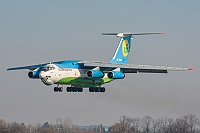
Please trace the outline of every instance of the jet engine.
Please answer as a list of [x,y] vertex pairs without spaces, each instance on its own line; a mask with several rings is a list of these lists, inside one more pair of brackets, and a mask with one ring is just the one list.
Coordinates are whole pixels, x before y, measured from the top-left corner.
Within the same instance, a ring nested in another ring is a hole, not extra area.
[[111,71],[109,72],[108,72],[107,76],[109,77],[107,78],[116,79],[123,79],[125,76],[125,74],[121,72],[117,71]]
[[104,75],[102,71],[96,70],[90,70],[86,73],[89,78],[102,78]]
[[38,69],[34,69],[36,70],[33,70],[28,73],[28,77],[34,79],[35,79],[39,78],[40,70]]

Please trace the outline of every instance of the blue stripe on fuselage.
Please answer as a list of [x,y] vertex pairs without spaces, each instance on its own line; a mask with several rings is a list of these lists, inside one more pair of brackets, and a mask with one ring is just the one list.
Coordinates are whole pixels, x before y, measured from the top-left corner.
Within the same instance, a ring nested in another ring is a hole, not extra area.
[[79,68],[79,64],[77,63],[81,60],[64,60],[66,61],[62,61],[58,63],[55,63],[55,65],[56,65],[60,68]]

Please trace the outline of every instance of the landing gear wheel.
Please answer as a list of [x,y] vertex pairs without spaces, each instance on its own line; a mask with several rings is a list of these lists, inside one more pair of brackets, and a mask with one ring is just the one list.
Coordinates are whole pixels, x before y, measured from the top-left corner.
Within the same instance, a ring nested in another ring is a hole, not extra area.
[[54,92],[63,92],[63,87],[54,87]]
[[89,87],[89,92],[105,92],[105,87]]
[[73,87],[72,86],[72,91],[75,92],[77,92],[77,88]]
[[105,92],[105,87],[100,87],[100,92]]
[[83,92],[83,88],[77,88],[78,93],[79,92]]
[[71,87],[67,87],[66,90],[67,92],[71,92],[72,90],[72,88]]
[[93,87],[89,87],[89,92],[94,92],[95,90],[95,88]]
[[95,92],[100,92],[100,88],[99,87],[95,87]]
[[58,87],[54,87],[54,92],[58,92]]
[[63,92],[63,87],[59,87],[59,92]]
[[83,88],[70,87],[67,87],[66,90],[68,92],[83,92]]

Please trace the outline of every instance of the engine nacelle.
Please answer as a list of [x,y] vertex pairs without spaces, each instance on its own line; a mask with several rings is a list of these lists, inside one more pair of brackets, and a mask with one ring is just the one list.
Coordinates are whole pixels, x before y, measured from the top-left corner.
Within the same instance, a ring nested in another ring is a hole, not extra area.
[[121,72],[117,71],[110,71],[112,72],[108,72],[107,76],[109,77],[107,78],[116,79],[123,79],[125,76],[125,74]]
[[33,70],[28,73],[28,77],[31,78],[35,79],[39,78],[40,70],[36,69],[37,70]]
[[102,71],[96,70],[90,70],[86,73],[88,77],[93,78],[102,78],[104,75]]

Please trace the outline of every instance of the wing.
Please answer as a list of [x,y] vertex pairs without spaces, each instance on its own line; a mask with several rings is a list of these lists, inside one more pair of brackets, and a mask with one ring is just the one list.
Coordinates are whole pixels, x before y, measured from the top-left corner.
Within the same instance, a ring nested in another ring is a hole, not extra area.
[[[51,64],[49,63],[45,63],[41,64],[33,65],[26,66],[22,66],[18,67],[9,68],[6,70],[20,70],[27,69],[32,70],[43,67],[48,64]],[[52,64],[55,63],[62,63],[62,61],[57,61],[59,62],[51,62]]]
[[117,68],[119,68],[125,73],[135,73],[139,72],[148,73],[167,73],[169,71],[183,71],[194,70],[194,68],[183,68],[175,67],[159,66],[142,65],[128,64],[119,64],[107,62],[90,61],[82,61],[78,63],[80,64],[84,67],[99,67],[104,71],[109,71],[113,70]]
[[45,63],[45,64],[32,65],[28,66],[24,66],[18,67],[9,68],[6,70],[21,70],[26,69],[33,70],[40,67],[43,67],[47,64],[49,63]]

